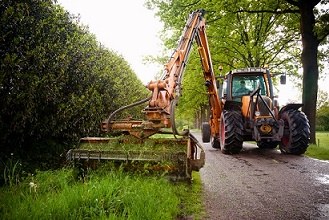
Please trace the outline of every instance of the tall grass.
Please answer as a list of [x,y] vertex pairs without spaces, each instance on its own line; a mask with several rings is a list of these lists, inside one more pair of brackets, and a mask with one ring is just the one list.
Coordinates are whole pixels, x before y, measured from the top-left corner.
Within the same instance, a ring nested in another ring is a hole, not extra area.
[[174,189],[176,194],[180,199],[180,205],[179,203],[180,209],[179,218],[177,219],[189,219],[200,220],[205,218],[206,214],[204,207],[203,196],[203,187],[200,176],[198,172],[192,172],[193,182],[192,184],[184,183],[172,183],[176,185]]
[[4,161],[3,162],[0,158],[0,170],[2,170],[2,175],[0,176],[0,180],[2,179],[4,182],[4,184],[11,186],[18,184],[20,180],[20,176],[22,171],[21,169],[21,165],[20,160],[15,160],[12,158],[8,158]]
[[163,177],[139,175],[130,173],[126,173],[121,170],[117,171],[104,171],[106,170],[90,171],[87,176],[77,179],[77,172],[73,169],[63,169],[56,171],[48,171],[38,172],[35,176],[31,176],[21,183],[14,187],[7,186],[0,188],[0,219],[97,219],[175,219],[180,213],[179,207],[180,199],[172,188],[176,187]]
[[317,132],[316,134],[316,138],[317,144],[315,145],[310,145],[304,155],[314,158],[319,159],[325,160],[329,160],[329,132]]

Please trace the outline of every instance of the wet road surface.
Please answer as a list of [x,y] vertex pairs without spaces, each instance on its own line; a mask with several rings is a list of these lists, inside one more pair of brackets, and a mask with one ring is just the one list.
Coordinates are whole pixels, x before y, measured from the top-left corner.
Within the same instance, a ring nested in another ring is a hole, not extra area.
[[[207,219],[225,220],[234,219],[272,220],[277,219],[309,219],[320,220],[329,219],[329,161],[323,161],[312,159],[307,157],[281,154],[279,150],[260,149],[256,146],[252,144],[244,143],[243,151],[239,154],[233,155],[223,155],[220,150],[214,149],[208,144],[203,144],[206,152],[206,165],[200,170],[200,174],[204,187],[204,200],[206,205]],[[198,138],[201,144],[201,138],[199,133],[193,134]]]

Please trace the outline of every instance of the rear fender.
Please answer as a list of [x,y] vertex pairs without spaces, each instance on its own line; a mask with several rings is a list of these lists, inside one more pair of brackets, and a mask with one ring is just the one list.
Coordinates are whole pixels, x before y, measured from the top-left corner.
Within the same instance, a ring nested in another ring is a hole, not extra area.
[[287,104],[287,105],[282,107],[279,112],[279,116],[280,115],[285,111],[287,111],[291,109],[297,110],[305,105],[301,103],[290,103],[292,104]]
[[241,111],[242,103],[242,102],[227,100],[225,101],[224,110],[234,110]]

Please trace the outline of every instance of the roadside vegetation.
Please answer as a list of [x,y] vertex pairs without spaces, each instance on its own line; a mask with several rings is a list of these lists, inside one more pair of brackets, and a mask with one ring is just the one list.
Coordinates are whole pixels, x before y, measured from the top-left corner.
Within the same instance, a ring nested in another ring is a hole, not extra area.
[[[203,204],[201,198],[201,185],[199,177],[194,173],[195,179],[193,185],[186,182],[171,182],[162,175],[148,175],[144,173],[127,172],[122,169],[115,169],[108,166],[95,170],[89,170],[82,176],[77,169],[71,168],[65,168],[53,171],[40,171],[35,174],[31,174],[21,180],[8,177],[11,182],[7,185],[0,188],[0,219],[110,219],[179,219],[188,216],[194,216],[194,219],[202,219],[202,213]],[[15,173],[14,169],[11,173]]]
[[[176,219],[186,218],[203,219],[202,184],[198,173],[193,173],[193,184],[182,182],[170,182],[163,173],[151,175],[144,172],[140,173],[124,172],[122,168],[116,169],[107,166],[94,171],[89,169],[83,172],[65,165],[65,153],[83,136],[100,136],[99,125],[110,113],[120,107],[149,96],[149,93],[125,60],[114,52],[100,44],[87,28],[79,25],[79,18],[69,13],[51,0],[33,0],[17,1],[5,0],[0,2],[0,34],[2,41],[0,45],[0,178],[0,219]],[[195,107],[206,103],[203,89],[189,87],[191,91],[198,92],[183,96],[189,101],[183,102],[181,111],[190,125],[193,121]],[[318,132],[318,145],[310,146],[305,155],[321,159],[329,159],[329,141],[328,132]],[[203,85],[203,78],[191,75],[185,79],[195,85]],[[140,107],[127,112],[133,117],[139,118]],[[326,110],[321,116],[323,130],[328,120]],[[171,22],[173,18],[185,21],[181,17],[169,16]],[[197,69],[196,65],[193,61],[190,66]],[[178,22],[180,33],[182,25]],[[215,53],[215,59],[220,60]]]
[[[66,157],[59,157],[78,142],[79,138],[87,136],[99,136],[104,135],[100,130],[100,123],[118,108],[149,96],[149,92],[124,58],[99,43],[94,35],[88,31],[88,27],[80,25],[79,17],[71,14],[51,0],[37,0],[17,1],[5,0],[0,2],[0,68],[0,160],[13,157],[20,160],[25,169],[29,168],[30,173],[36,169],[43,170],[60,168]],[[132,117],[140,118],[142,106],[138,106],[125,112]],[[0,162],[0,171],[4,168]],[[0,178],[0,186],[4,180]]]
[[[31,172],[24,170],[21,161],[16,159],[15,154],[1,162],[4,169],[0,177],[4,180],[4,184],[0,189],[0,219],[100,219],[184,219],[188,218],[203,219],[205,215],[202,193],[202,184],[198,172],[192,172],[192,182],[186,181],[171,181],[166,170],[160,171],[150,170],[150,164],[142,163],[122,164],[118,167],[114,162],[101,163],[96,170],[84,167],[72,167],[70,163],[59,169]],[[172,138],[172,135],[156,135],[160,138]],[[129,169],[132,165],[134,169]]]
[[310,145],[304,155],[307,156],[318,159],[325,160],[329,160],[329,132],[317,132],[316,134],[316,138],[317,144],[315,145]]
[[[85,26],[80,25],[79,17],[71,14],[51,0],[37,0],[17,1],[5,0],[0,2],[0,34],[2,41],[0,45],[0,193],[0,219],[178,219],[193,215],[195,219],[203,219],[197,216],[202,213],[201,184],[197,174],[193,174],[194,178],[193,184],[169,181],[164,174],[152,175],[145,173],[132,173],[105,167],[98,170],[81,173],[65,164],[65,155],[67,150],[75,146],[81,136],[102,136],[98,125],[114,110],[149,96],[149,92],[135,74],[123,57],[100,44]],[[124,113],[132,117],[141,118],[140,112],[143,107],[139,106]]]
[[313,144],[309,146],[305,154],[304,155],[314,158],[319,159],[325,160],[329,160],[329,109],[328,94],[326,93],[322,93],[322,99],[318,99],[318,109],[316,115],[316,131],[317,129],[316,136],[316,144]]

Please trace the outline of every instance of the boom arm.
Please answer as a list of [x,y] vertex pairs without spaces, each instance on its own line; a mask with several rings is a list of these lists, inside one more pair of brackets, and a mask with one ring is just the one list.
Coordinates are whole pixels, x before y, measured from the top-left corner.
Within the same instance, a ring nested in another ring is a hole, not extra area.
[[211,117],[210,124],[213,135],[219,134],[219,123],[221,111],[221,107],[216,88],[216,80],[213,69],[205,28],[204,10],[198,10],[189,14],[187,21],[178,45],[169,61],[165,66],[164,73],[160,80],[150,82],[146,87],[152,92],[152,96],[149,99],[149,104],[143,111],[147,117],[147,121],[128,121],[114,122],[110,121],[111,117],[105,122],[103,124],[103,130],[124,130],[140,138],[144,138],[159,132],[163,128],[173,128],[173,133],[178,135],[178,133],[175,127],[174,114],[174,109],[178,99],[181,94],[181,83],[183,75],[192,46],[194,38],[198,46],[198,49],[203,69],[205,81],[208,90],[209,102],[211,109]]

